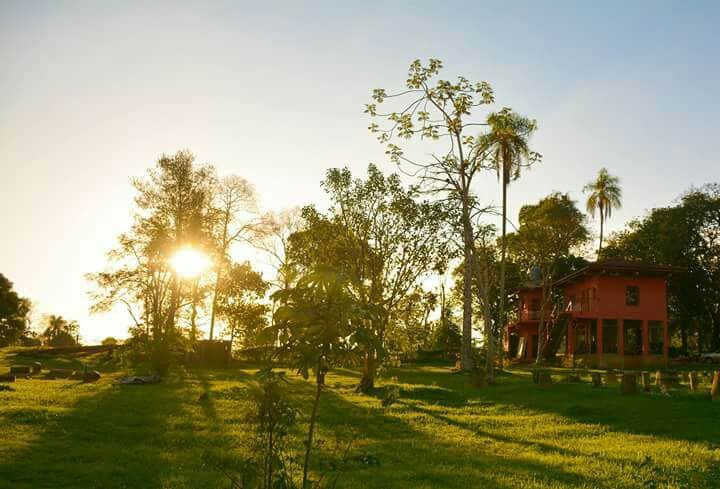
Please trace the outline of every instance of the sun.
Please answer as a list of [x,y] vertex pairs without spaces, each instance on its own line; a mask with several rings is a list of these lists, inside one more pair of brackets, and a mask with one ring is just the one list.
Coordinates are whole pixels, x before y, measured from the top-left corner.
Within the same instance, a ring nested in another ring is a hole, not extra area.
[[171,265],[177,274],[184,278],[191,278],[196,277],[208,268],[210,261],[208,257],[200,251],[190,247],[180,248],[171,258],[170,261]]

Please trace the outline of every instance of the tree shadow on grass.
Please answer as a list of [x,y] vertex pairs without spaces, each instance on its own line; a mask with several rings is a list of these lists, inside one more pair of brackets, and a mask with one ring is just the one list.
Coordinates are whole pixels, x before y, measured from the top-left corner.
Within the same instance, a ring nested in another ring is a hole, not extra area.
[[618,386],[604,386],[598,389],[585,382],[575,383],[559,382],[547,387],[540,387],[532,383],[529,375],[524,372],[506,374],[496,385],[481,389],[469,387],[467,375],[453,373],[448,369],[444,372],[428,372],[400,368],[393,372],[401,382],[419,386],[408,391],[404,397],[425,401],[428,395],[427,383],[435,383],[436,395],[448,392],[448,403],[456,403],[464,399],[511,405],[524,409],[555,414],[583,423],[604,425],[614,430],[632,434],[649,435],[675,440],[706,443],[714,448],[720,448],[720,425],[714,421],[720,416],[720,404],[711,402],[699,395],[694,396],[680,395],[665,397],[658,394],[639,393],[631,396],[621,396]]
[[[375,398],[360,394],[344,395],[330,388],[323,391],[318,422],[318,439],[331,440],[338,429],[351,430],[357,435],[350,460],[342,470],[339,487],[424,487],[462,488],[471,487],[518,487],[524,481],[533,481],[536,487],[542,483],[549,486],[578,487],[588,482],[580,475],[528,459],[504,455],[500,457],[484,449],[480,441],[473,438],[473,433],[462,439],[450,440],[425,428],[417,419],[406,419],[391,410],[382,409]],[[317,470],[323,460],[332,455],[322,443],[313,456],[313,467]],[[298,382],[295,390],[305,399],[309,399],[313,387],[310,383]],[[305,412],[310,403],[304,402],[302,407]],[[437,428],[443,429],[441,420]]]
[[[31,445],[5,460],[0,460],[0,486],[16,489],[69,488],[83,487],[94,488],[217,487],[224,483],[220,474],[210,468],[203,466],[198,447],[203,445],[219,447],[222,440],[213,438],[213,432],[208,430],[196,401],[199,390],[196,386],[178,382],[169,382],[153,385],[120,385],[97,384],[98,394],[79,400],[68,413],[37,424],[38,435]],[[0,414],[0,423],[25,421],[4,419]]]

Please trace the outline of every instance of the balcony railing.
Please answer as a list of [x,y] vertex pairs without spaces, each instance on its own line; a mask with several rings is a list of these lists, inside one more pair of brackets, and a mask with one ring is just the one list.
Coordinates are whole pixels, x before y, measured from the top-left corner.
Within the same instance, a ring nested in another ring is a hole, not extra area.
[[538,310],[522,310],[520,316],[521,316],[521,320],[526,321],[539,321],[540,319],[540,311]]
[[595,312],[599,309],[597,306],[598,302],[597,298],[592,300],[578,301],[571,301],[567,303],[566,311],[571,312],[579,313],[586,312]]

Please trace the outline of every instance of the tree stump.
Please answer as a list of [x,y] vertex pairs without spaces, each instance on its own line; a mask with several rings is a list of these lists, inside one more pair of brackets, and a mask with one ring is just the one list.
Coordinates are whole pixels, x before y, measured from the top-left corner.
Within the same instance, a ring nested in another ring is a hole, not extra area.
[[28,366],[22,366],[16,365],[10,367],[10,373],[13,374],[18,374],[29,375],[31,372],[31,368]]
[[15,382],[17,377],[13,374],[7,373],[9,374],[4,374],[0,375],[0,382],[9,383]]
[[592,372],[594,373],[591,373],[592,386],[595,387],[601,387],[602,385],[602,381],[601,374],[597,372]]
[[637,376],[635,372],[625,372],[622,374],[621,387],[621,394],[625,395],[634,394],[637,392]]
[[642,371],[644,372],[641,372],[641,382],[643,389],[645,392],[649,392],[651,389],[651,382],[650,373],[646,371]]
[[483,388],[487,387],[487,378],[485,372],[481,370],[476,370],[471,373],[471,383],[473,387],[479,388]]
[[688,373],[689,389],[692,392],[696,392],[698,387],[698,381],[699,381],[698,377],[697,372],[692,371]]
[[35,375],[39,374],[41,372],[42,368],[42,364],[39,362],[34,362],[32,366],[32,374]]
[[662,372],[658,371],[656,375],[656,384],[660,383],[659,384],[664,392],[668,392],[672,387],[676,387],[679,382],[679,378],[677,372],[669,371]]
[[83,374],[82,379],[83,383],[88,383],[95,382],[99,380],[101,376],[99,372],[95,371],[85,371]]
[[714,372],[712,384],[711,389],[711,398],[714,402],[720,400],[720,370]]
[[618,383],[618,381],[617,374],[613,371],[609,371],[607,372],[606,373],[606,383],[609,385],[613,385]]
[[547,387],[551,385],[552,383],[552,378],[549,372],[545,371],[541,371],[538,375],[538,384],[542,387]]
[[73,371],[65,369],[51,369],[46,375],[46,379],[67,379],[72,375]]
[[539,382],[540,369],[533,369],[532,372],[532,380],[534,384],[538,384]]

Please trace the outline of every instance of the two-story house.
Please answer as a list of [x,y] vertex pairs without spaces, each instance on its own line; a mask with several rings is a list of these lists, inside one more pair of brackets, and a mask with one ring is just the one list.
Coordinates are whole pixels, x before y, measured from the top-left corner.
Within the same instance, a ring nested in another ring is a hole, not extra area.
[[[566,305],[565,309],[553,317],[546,311],[547,333],[558,320],[567,325],[558,352],[566,365],[582,364],[590,367],[611,368],[634,368],[667,364],[669,343],[667,316],[667,278],[681,269],[622,261],[602,261],[593,263],[557,281],[554,286],[561,289]],[[519,289],[519,303],[518,320],[507,326],[506,349],[510,355],[522,360],[533,360],[537,353],[537,340],[540,312],[541,289],[536,282]]]

